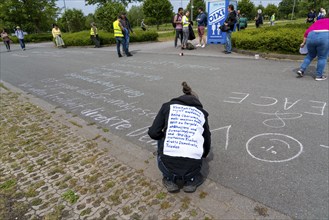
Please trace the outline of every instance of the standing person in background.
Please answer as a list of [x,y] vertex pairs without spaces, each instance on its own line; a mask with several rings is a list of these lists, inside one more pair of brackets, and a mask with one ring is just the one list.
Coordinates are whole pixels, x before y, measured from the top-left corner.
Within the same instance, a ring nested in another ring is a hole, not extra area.
[[315,14],[314,10],[310,10],[310,11],[307,15],[306,23],[314,23],[316,16],[316,12]]
[[174,44],[175,48],[177,48],[177,43],[178,39],[180,39],[181,45],[182,47],[183,43],[182,44],[183,40],[183,26],[182,22],[183,12],[183,8],[180,7],[178,10],[178,12],[174,17],[174,21],[176,34]]
[[236,11],[237,19],[236,26],[238,31],[240,31],[240,19],[241,17],[240,10],[238,10]]
[[121,14],[121,22],[120,20],[122,27],[123,25],[124,30],[125,44],[126,47],[129,52],[130,35],[130,33],[134,33],[132,29],[129,21],[127,17],[125,12]]
[[5,30],[4,28],[3,31],[1,33],[1,35],[0,35],[6,47],[8,53],[9,51],[10,53],[10,42],[11,40],[8,34]]
[[317,15],[317,20],[319,20],[323,18],[325,18],[326,14],[326,12],[324,8],[320,8],[318,16]]
[[199,13],[196,20],[198,24],[198,30],[199,40],[199,44],[196,45],[196,47],[200,47],[204,48],[206,45],[206,39],[204,34],[205,30],[205,28],[207,25],[207,17],[203,10],[204,10],[203,7],[199,7],[198,10]]
[[325,18],[318,20],[307,29],[304,35],[304,40],[300,46],[303,47],[306,45],[308,50],[308,53],[305,58],[297,73],[300,77],[304,77],[304,72],[316,56],[318,59],[317,64],[316,75],[315,80],[319,81],[328,79],[323,74],[326,66],[329,53],[329,15],[327,14]]
[[186,49],[187,44],[189,36],[189,25],[190,23],[189,18],[190,12],[188,11],[186,11],[184,16],[182,17],[183,31],[183,38],[182,45],[181,49]]
[[273,13],[270,19],[270,25],[273,26],[274,26],[275,22],[275,13]]
[[257,28],[259,28],[262,23],[263,25],[263,20],[262,11],[263,10],[259,9],[258,8],[257,15],[254,20],[255,20],[256,29]]
[[125,43],[125,38],[123,32],[124,34],[124,28],[121,23],[121,21],[120,21],[122,16],[120,14],[117,18],[117,20],[113,22],[114,36],[116,40],[117,49],[118,57],[122,57],[122,55],[120,51],[120,44],[122,45],[123,49],[124,50],[127,57],[133,56],[132,55],[128,50]]
[[142,19],[141,23],[141,27],[143,31],[146,31],[147,25],[144,23],[144,19]]
[[100,40],[98,34],[98,30],[95,23],[93,21],[91,24],[90,37],[92,41],[93,43],[94,41],[95,47],[96,48],[100,48]]
[[242,15],[239,20],[239,24],[240,30],[242,30],[246,28],[247,28],[248,24],[246,23],[248,22],[246,16],[245,18],[245,14],[242,14]]
[[61,47],[65,47],[64,41],[63,40],[61,36],[61,32],[57,24],[53,24],[52,34],[55,41],[56,45],[58,48]]
[[24,49],[25,51],[24,33],[20,28],[18,25],[16,28],[15,34],[19,41],[20,45],[23,51]]
[[172,193],[180,191],[180,185],[183,185],[183,191],[187,193],[193,193],[204,181],[201,172],[202,162],[202,158],[206,158],[210,151],[211,141],[211,135],[208,123],[208,113],[204,109],[198,97],[187,84],[186,81],[182,83],[184,95],[175,98],[168,102],[163,104],[152,125],[149,129],[148,134],[152,139],[158,140],[157,159],[159,169],[163,175],[162,181],[168,192]]
[[232,33],[234,29],[235,23],[237,22],[236,17],[236,12],[234,11],[234,7],[231,3],[228,7],[228,10],[229,14],[224,23],[224,25],[229,27],[228,31],[226,33],[226,40],[225,49],[224,53],[226,54],[230,54],[232,49],[231,38]]

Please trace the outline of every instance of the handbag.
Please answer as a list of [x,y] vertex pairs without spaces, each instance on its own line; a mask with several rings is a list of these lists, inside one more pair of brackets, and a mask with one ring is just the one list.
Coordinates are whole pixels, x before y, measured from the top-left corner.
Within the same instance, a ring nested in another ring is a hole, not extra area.
[[300,53],[300,54],[304,55],[308,54],[307,44],[306,46],[305,44],[304,47],[300,47],[299,51]]
[[188,28],[189,28],[189,35],[188,40],[194,40],[196,38],[192,27],[190,24]]
[[222,32],[226,32],[230,30],[230,27],[227,25],[224,25],[220,26],[220,29]]

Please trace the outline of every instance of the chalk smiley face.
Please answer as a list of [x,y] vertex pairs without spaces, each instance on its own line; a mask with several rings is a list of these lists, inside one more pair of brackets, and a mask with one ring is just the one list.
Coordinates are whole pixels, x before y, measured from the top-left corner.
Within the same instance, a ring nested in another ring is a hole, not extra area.
[[274,133],[262,133],[264,134],[259,134],[249,139],[246,144],[246,148],[249,155],[255,159],[266,162],[286,162],[294,159],[300,155],[303,150],[303,146],[299,141],[292,137],[284,134]]

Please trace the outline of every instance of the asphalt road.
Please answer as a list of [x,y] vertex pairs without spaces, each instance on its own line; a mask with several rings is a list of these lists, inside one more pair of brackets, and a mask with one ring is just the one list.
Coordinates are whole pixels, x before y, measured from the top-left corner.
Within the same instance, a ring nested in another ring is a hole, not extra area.
[[156,148],[156,143],[147,136],[147,129],[163,103],[182,94],[180,85],[182,81],[187,81],[198,95],[205,108],[210,114],[209,120],[212,133],[212,152],[206,163],[204,171],[209,178],[233,189],[237,192],[269,206],[292,217],[300,219],[327,219],[329,215],[328,170],[329,152],[328,133],[328,81],[317,82],[312,77],[315,68],[313,63],[304,78],[297,78],[294,72],[301,63],[296,61],[256,60],[252,57],[234,54],[226,56],[220,52],[219,46],[213,45],[204,49],[184,52],[184,56],[178,56],[180,50],[174,49],[171,42],[131,45],[134,56],[129,58],[125,57],[119,59],[116,55],[114,46],[99,49],[89,48],[76,48],[58,49],[49,44],[28,45],[26,51],[20,51],[16,45],[10,53],[5,52],[5,48],[1,44],[1,79],[91,122],[95,122],[101,127],[136,144],[153,152]]

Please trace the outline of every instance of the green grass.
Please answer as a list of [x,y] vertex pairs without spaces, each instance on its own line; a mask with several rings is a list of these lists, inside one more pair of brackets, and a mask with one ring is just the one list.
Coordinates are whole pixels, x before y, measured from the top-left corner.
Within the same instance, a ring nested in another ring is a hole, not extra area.
[[15,179],[12,179],[8,180],[0,185],[0,190],[10,189],[11,188],[15,186],[16,185],[16,181]]
[[66,201],[72,204],[76,203],[78,201],[79,197],[73,190],[70,189],[68,190],[64,193],[62,194],[62,198]]

